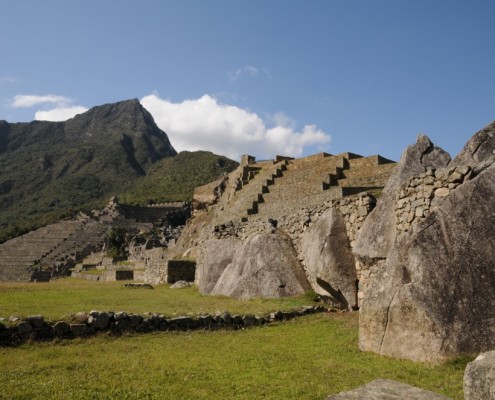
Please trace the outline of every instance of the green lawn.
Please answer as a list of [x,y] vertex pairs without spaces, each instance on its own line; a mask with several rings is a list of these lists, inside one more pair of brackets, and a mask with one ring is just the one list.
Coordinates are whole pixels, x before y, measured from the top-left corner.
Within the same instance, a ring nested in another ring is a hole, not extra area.
[[[359,351],[358,345],[358,313],[324,313],[299,318],[289,321],[238,331],[159,332],[148,334],[133,334],[117,337],[102,335],[92,338],[27,344],[14,348],[0,348],[0,399],[314,399],[323,400],[326,396],[357,387],[378,378],[392,379],[434,391],[455,399],[462,399],[462,378],[468,358],[462,358],[440,365],[434,365],[397,360]],[[228,310],[233,313],[261,313],[309,304],[304,297],[298,299],[241,301],[220,297],[199,296],[197,289],[173,290],[164,284],[153,290],[137,289],[123,289],[120,283],[99,283],[67,279],[44,284],[0,284],[0,316],[42,314],[55,319],[67,313],[95,309],[136,312],[155,311],[168,315]]]
[[268,299],[238,300],[221,296],[201,296],[196,287],[181,289],[170,289],[169,285],[155,285],[155,289],[132,289],[123,287],[123,282],[94,282],[70,278],[66,278],[44,283],[28,283],[0,282],[0,317],[7,318],[12,315],[24,316],[39,314],[43,315],[46,319],[57,320],[68,314],[81,311],[88,312],[92,310],[109,311],[123,311],[140,314],[147,312],[161,313],[167,316],[191,313],[195,314],[206,313],[213,313],[217,311],[228,311],[233,314],[264,314],[272,311],[287,310],[313,304],[311,300],[303,296],[283,299]]
[[0,398],[17,399],[261,399],[323,399],[328,395],[359,386],[377,378],[393,379],[444,394],[454,399],[462,399],[462,376],[467,359],[436,366],[390,359],[369,353],[361,353],[357,346],[357,314],[317,314],[282,323],[240,331],[222,331],[181,333],[175,332],[127,336],[118,338],[103,336],[90,339],[48,343],[27,344],[17,348],[0,348]]

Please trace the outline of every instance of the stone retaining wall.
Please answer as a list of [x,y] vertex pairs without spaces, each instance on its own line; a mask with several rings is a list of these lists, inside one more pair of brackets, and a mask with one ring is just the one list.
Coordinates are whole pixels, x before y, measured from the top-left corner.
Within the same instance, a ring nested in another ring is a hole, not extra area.
[[[298,254],[299,259],[305,269],[304,260],[301,252],[300,243],[303,232],[320,218],[321,215],[330,208],[334,207],[343,215],[345,222],[347,234],[351,248],[354,247],[357,234],[366,218],[374,208],[376,204],[376,199],[373,195],[366,193],[348,197],[336,200],[330,200],[315,207],[302,209],[292,213],[276,221],[272,220],[266,220],[259,217],[252,217],[246,222],[242,222],[232,221],[228,223],[215,226],[213,230],[213,234],[217,239],[236,238],[245,239],[252,234],[257,233],[268,233],[276,227],[278,229],[286,233],[290,237],[295,248]],[[369,284],[372,278],[370,270],[366,269],[356,259],[356,271],[359,282],[358,298],[361,300],[364,296],[364,290]],[[208,238],[204,238],[205,243]]]
[[274,227],[276,227],[289,235],[297,248],[299,245],[299,241],[303,232],[313,223],[317,221],[320,216],[331,207],[335,207],[343,216],[345,220],[347,233],[352,247],[354,246],[357,233],[367,216],[372,210],[376,204],[375,197],[367,193],[359,195],[335,200],[331,200],[314,207],[301,209],[277,220],[265,220],[261,218],[253,217],[248,222],[232,221],[225,224],[217,225],[213,228],[213,234],[216,238],[221,239],[233,237],[245,239],[252,234],[257,233],[265,233]]
[[328,309],[322,306],[308,306],[298,310],[273,312],[265,316],[245,315],[232,315],[228,312],[195,316],[183,316],[168,318],[160,314],[148,313],[143,316],[121,312],[112,312],[92,311],[88,313],[78,313],[71,317],[71,322],[61,321],[54,322],[46,321],[42,315],[30,316],[25,319],[16,319],[11,317],[12,325],[8,326],[0,322],[0,346],[8,346],[17,345],[29,341],[50,341],[56,339],[72,339],[78,337],[90,337],[100,333],[108,333],[118,335],[125,333],[145,333],[159,331],[180,331],[230,329],[235,330],[264,325],[272,322],[287,320],[306,315],[323,312],[338,312],[334,309]]

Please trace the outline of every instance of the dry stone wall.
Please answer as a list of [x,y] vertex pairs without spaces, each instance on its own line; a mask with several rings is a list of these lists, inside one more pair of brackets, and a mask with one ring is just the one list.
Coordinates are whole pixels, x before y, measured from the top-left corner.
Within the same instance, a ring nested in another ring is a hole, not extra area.
[[412,226],[425,219],[430,213],[431,209],[440,203],[447,196],[461,184],[471,179],[474,175],[472,168],[470,166],[463,165],[451,168],[442,168],[436,169],[430,168],[418,176],[410,178],[406,183],[405,187],[398,193],[396,205],[396,220],[398,232],[407,232]]
[[171,318],[155,313],[147,313],[143,315],[131,314],[124,311],[117,312],[92,310],[88,313],[82,312],[69,316],[64,321],[47,321],[42,315],[30,316],[24,319],[12,316],[7,325],[0,320],[0,346],[9,346],[18,345],[28,341],[33,342],[90,337],[98,334],[107,333],[118,335],[128,332],[143,333],[162,331],[178,331],[227,329],[236,330],[265,325],[274,322],[289,320],[294,318],[321,312],[337,312],[337,309],[328,309],[322,306],[307,306],[298,310],[286,311],[276,311],[264,316],[246,315],[233,315],[227,312],[220,312],[213,314],[204,314],[196,316],[180,316]]

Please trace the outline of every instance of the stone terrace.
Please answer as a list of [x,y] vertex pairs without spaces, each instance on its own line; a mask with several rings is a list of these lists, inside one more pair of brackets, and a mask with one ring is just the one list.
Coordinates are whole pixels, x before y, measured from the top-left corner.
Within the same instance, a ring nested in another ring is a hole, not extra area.
[[33,266],[38,263],[42,258],[47,257],[58,247],[71,236],[83,228],[83,221],[63,221],[56,224],[49,225],[6,242],[0,245],[0,280],[30,280],[34,272]]
[[67,274],[69,268],[86,256],[101,249],[112,227],[121,227],[129,231],[138,231],[144,227],[152,227],[153,223],[161,223],[166,222],[174,226],[183,225],[191,213],[189,204],[181,203],[162,204],[154,207],[142,207],[119,204],[114,197],[103,210],[93,212],[92,217],[81,214],[77,220],[64,221],[41,228],[6,242],[0,245],[0,280],[45,281],[55,276]]
[[293,159],[286,157],[277,157],[274,161],[258,163],[251,157],[244,159],[236,175],[228,178],[235,181],[225,192],[220,200],[217,212],[217,222],[222,223],[241,220],[247,221],[251,215],[257,215],[268,218],[279,219],[294,210],[315,206],[324,202],[368,191],[374,191],[382,189],[397,164],[378,155],[366,157],[351,153],[344,153],[337,155],[332,155],[325,153],[320,153],[315,155],[298,159]]

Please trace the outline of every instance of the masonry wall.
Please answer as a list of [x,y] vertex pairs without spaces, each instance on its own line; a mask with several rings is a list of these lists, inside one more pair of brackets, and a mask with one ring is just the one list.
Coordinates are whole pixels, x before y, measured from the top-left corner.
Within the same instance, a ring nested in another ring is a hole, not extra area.
[[411,229],[414,225],[423,220],[429,215],[432,209],[461,184],[471,179],[474,175],[472,169],[468,166],[459,166],[455,168],[429,169],[424,173],[416,177],[409,179],[405,186],[398,194],[396,201],[396,221],[398,232],[406,232]]
[[[224,224],[218,225],[213,228],[213,236],[219,239],[223,239],[233,237],[241,239],[245,239],[252,234],[270,232],[274,226],[286,233],[291,239],[301,262],[304,268],[304,260],[301,253],[300,243],[303,232],[319,219],[321,215],[331,207],[335,208],[343,215],[351,248],[354,247],[357,234],[366,218],[376,205],[376,199],[372,194],[365,193],[359,195],[343,198],[336,200],[330,200],[317,206],[298,210],[283,217],[275,221],[265,219],[261,217],[253,216],[246,222],[231,222]],[[360,263],[356,262],[356,269],[358,278],[360,282],[360,289],[358,293],[358,298],[362,299],[364,295],[362,288],[366,287],[370,278],[369,271],[364,270]]]

